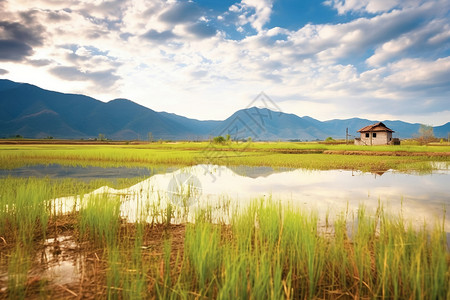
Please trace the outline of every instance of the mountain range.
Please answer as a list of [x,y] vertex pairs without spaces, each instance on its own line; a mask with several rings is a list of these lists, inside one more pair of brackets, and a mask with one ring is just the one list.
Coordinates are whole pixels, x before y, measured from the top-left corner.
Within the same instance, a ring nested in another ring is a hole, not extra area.
[[[45,138],[49,137],[67,139],[85,139],[96,138],[100,135],[113,140],[159,139],[170,140],[203,140],[214,136],[230,134],[232,139],[246,139],[250,137],[254,140],[322,140],[330,136],[336,139],[345,137],[347,127],[350,137],[358,136],[357,130],[365,126],[380,121],[355,118],[339,120],[320,121],[307,116],[301,117],[267,108],[250,107],[237,111],[228,118],[222,121],[209,120],[203,121],[165,112],[158,112],[126,99],[115,99],[106,103],[84,95],[68,94],[46,90],[30,84],[15,82],[3,79],[0,83],[0,139],[19,135],[28,138]],[[395,131],[394,137],[409,138],[418,133],[421,124],[413,124],[401,121],[388,121],[381,121]],[[433,128],[436,137],[447,137],[450,127],[450,122]]]

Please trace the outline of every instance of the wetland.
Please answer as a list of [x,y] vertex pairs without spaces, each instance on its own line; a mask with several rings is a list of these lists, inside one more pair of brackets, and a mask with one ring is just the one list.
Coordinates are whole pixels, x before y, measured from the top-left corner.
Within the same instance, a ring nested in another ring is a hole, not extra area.
[[0,298],[111,298],[115,299],[164,298],[295,298],[413,298],[446,299],[450,294],[449,213],[450,195],[448,184],[450,178],[448,149],[420,148],[400,149],[412,155],[398,155],[380,148],[384,155],[339,153],[335,151],[365,151],[353,147],[317,146],[283,143],[225,146],[200,143],[178,143],[153,145],[1,145],[0,150]]

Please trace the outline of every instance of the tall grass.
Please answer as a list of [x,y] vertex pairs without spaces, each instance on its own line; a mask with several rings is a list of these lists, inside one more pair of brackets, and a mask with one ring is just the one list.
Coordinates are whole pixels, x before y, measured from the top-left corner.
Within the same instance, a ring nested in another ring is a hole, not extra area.
[[165,296],[170,297],[177,295],[195,295],[199,297],[261,299],[272,298],[304,299],[349,297],[358,298],[383,298],[402,299],[412,297],[418,299],[446,299],[449,293],[450,257],[446,244],[446,235],[442,226],[437,226],[431,231],[426,228],[414,229],[411,224],[399,217],[389,217],[380,206],[378,211],[369,213],[364,206],[359,207],[354,219],[348,219],[343,213],[335,219],[331,236],[325,229],[318,226],[319,221],[316,213],[283,208],[278,203],[257,201],[238,216],[234,217],[231,227],[222,227],[202,222],[186,226],[185,250],[181,273],[177,280],[165,281]]
[[[308,144],[296,143],[261,143],[221,145],[212,147],[206,143],[178,143],[174,144],[152,144],[140,146],[96,145],[4,145],[0,146],[0,168],[8,169],[26,165],[55,163],[63,165],[112,167],[119,166],[178,165],[215,164],[284,167],[322,169],[358,169],[363,171],[396,169],[405,170],[431,168],[430,162],[438,159],[448,164],[450,157],[443,152],[450,152],[450,147],[434,146],[382,146],[366,147],[350,145],[324,145],[313,143]],[[389,156],[320,154],[328,150],[340,152],[347,151],[364,151],[368,154],[375,151],[380,151],[388,154],[397,151],[407,152],[412,156]],[[419,152],[433,152],[438,158],[427,155],[414,156]],[[313,154],[301,154],[310,152]]]
[[8,297],[11,299],[25,299],[27,286],[26,285],[28,277],[28,273],[31,264],[29,251],[19,245],[17,245],[10,255],[8,266]]
[[94,241],[98,245],[105,245],[110,248],[114,248],[118,242],[118,233],[120,222],[120,196],[111,196],[105,192],[101,194],[90,195],[87,199],[82,199],[86,203],[82,203],[79,215],[79,229],[81,237],[87,237]]
[[[152,207],[143,207],[135,224],[124,224],[120,217],[120,197],[105,194],[100,194],[84,198],[81,202],[76,226],[83,244],[91,245],[106,266],[102,286],[105,298],[143,299],[155,297],[165,298],[274,299],[356,298],[421,299],[448,299],[450,292],[450,252],[447,246],[447,234],[444,229],[444,221],[419,227],[399,215],[390,215],[380,206],[377,211],[369,211],[362,205],[354,214],[339,211],[322,221],[316,212],[303,210],[271,200],[256,200],[241,211],[232,213],[229,225],[212,223],[211,209],[199,210],[194,224],[185,224],[185,235],[177,240],[171,234],[174,211],[172,206],[160,203]],[[2,179],[0,189],[0,237],[14,246],[5,252],[8,259],[8,292],[11,298],[25,298],[27,291],[27,275],[33,263],[30,254],[31,249],[48,233],[48,220],[53,217],[48,199],[63,192],[63,187],[57,188],[47,180],[26,179]],[[148,229],[159,222],[162,229],[159,246],[152,243],[156,236],[146,236]],[[153,220],[155,224],[146,224],[144,220]]]
[[27,179],[16,179],[8,178],[1,180],[0,195],[0,235],[6,239],[20,243],[24,246],[30,246],[35,237],[39,237],[44,238],[46,233],[48,219],[50,214],[49,203],[50,195],[52,195],[52,191],[48,181],[31,178]]

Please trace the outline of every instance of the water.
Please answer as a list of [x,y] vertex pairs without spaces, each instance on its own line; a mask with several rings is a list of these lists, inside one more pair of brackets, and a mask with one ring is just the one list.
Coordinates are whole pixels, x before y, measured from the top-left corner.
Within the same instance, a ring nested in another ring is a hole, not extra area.
[[[119,196],[122,200],[121,216],[131,222],[141,219],[152,222],[152,211],[163,211],[169,203],[175,206],[175,215],[171,222],[177,223],[194,221],[196,212],[209,208],[211,217],[214,222],[229,223],[233,215],[244,209],[256,199],[271,199],[296,208],[317,212],[322,225],[328,213],[332,223],[333,217],[346,212],[351,220],[361,204],[373,213],[381,203],[386,213],[396,217],[400,215],[412,222],[413,226],[420,227],[425,223],[432,226],[445,215],[444,229],[450,242],[450,215],[448,211],[450,204],[450,172],[445,165],[429,174],[407,174],[390,170],[378,173],[343,170],[329,170],[323,171],[313,170],[261,167],[203,165],[181,168],[162,168],[158,169],[126,168],[68,167],[57,165],[40,165],[9,170],[0,170],[0,176],[71,178],[87,181],[94,179],[111,179],[141,177],[145,179],[134,185],[120,190],[104,186],[84,196],[86,200],[90,195],[106,193]],[[44,252],[36,261],[36,266],[44,266],[43,271],[39,267],[30,274],[52,278],[51,284],[66,284],[80,280],[80,271],[83,267],[79,256],[73,254],[76,248],[76,242],[72,236],[60,236],[55,239],[47,239],[44,243]],[[83,205],[82,197],[78,195],[54,199],[55,208],[61,213],[66,213]],[[6,279],[6,272],[0,278]],[[157,219],[162,220],[160,214]]]
[[9,176],[16,177],[47,177],[56,179],[73,178],[88,181],[95,179],[116,179],[123,178],[146,177],[152,176],[153,174],[167,171],[167,168],[150,169],[148,168],[134,168],[118,167],[114,168],[88,167],[78,167],[64,166],[57,164],[50,164],[46,165],[35,165],[22,167],[14,169],[4,170],[0,169],[0,178]]
[[[408,174],[389,170],[383,173],[369,173],[357,171],[341,170],[316,171],[312,170],[263,167],[200,165],[178,169],[174,168],[129,168],[71,167],[51,164],[25,167],[9,170],[0,170],[0,177],[11,176],[26,177],[31,176],[57,178],[74,178],[86,181],[94,179],[110,179],[141,177],[146,179],[128,188],[117,190],[104,186],[90,193],[95,194],[106,192],[119,195],[122,199],[122,216],[132,222],[142,216],[142,210],[163,209],[170,203],[176,206],[189,208],[190,215],[187,219],[174,219],[175,222],[190,221],[197,210],[208,207],[217,207],[212,213],[216,220],[227,222],[233,213],[244,208],[256,198],[270,198],[288,205],[316,211],[323,217],[327,212],[331,215],[343,212],[354,211],[362,204],[374,212],[381,202],[385,210],[393,215],[401,214],[419,225],[425,223],[432,225],[444,216],[444,209],[447,208],[445,226],[446,231],[450,232],[450,216],[448,210],[450,202],[450,191],[448,185],[450,181],[450,172],[445,165],[429,174]],[[75,196],[55,199],[56,205],[62,214],[80,206],[80,197]]]
[[[243,209],[256,198],[263,199],[270,198],[290,206],[318,212],[323,220],[328,212],[330,216],[345,212],[355,212],[362,203],[368,210],[374,212],[381,203],[385,211],[394,216],[402,215],[419,227],[425,222],[432,226],[445,215],[445,230],[450,233],[450,214],[444,210],[450,203],[450,191],[448,185],[450,181],[450,173],[448,169],[438,170],[426,175],[408,174],[392,171],[381,173],[369,173],[345,170],[336,170],[318,171],[299,169],[274,169],[266,167],[230,167],[210,165],[197,165],[154,175],[128,188],[117,190],[106,186],[95,190],[91,194],[109,193],[119,195],[122,200],[121,212],[123,217],[132,222],[141,217],[144,211],[148,214],[153,210],[164,209],[169,202],[179,208],[178,215],[189,210],[187,218],[174,218],[174,222],[194,221],[195,212],[201,209],[212,208],[212,218],[218,222],[228,222],[233,214]],[[54,200],[61,213],[80,207],[80,197],[65,197]]]

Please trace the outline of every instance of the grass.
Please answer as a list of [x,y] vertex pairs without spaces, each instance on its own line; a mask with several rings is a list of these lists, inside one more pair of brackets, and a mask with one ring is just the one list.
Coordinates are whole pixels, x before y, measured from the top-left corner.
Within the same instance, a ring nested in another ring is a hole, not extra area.
[[[224,145],[215,145],[202,142],[196,143],[181,142],[170,144],[123,145],[0,145],[0,168],[9,169],[27,165],[51,163],[72,166],[98,166],[102,167],[133,166],[183,166],[201,164],[243,165],[319,169],[356,169],[364,171],[375,171],[392,169],[403,170],[417,170],[432,169],[430,162],[438,160],[444,162],[448,167],[450,160],[450,147],[444,146],[380,146],[368,147],[349,145],[332,145],[300,143],[244,143]],[[352,151],[363,151],[366,155],[341,155]],[[368,155],[374,152],[392,153],[392,155],[378,156]],[[395,156],[400,152],[406,152],[407,156]],[[331,153],[325,155],[326,150]]]
[[[217,205],[231,216],[222,224],[212,224],[212,207],[199,211],[194,223],[172,224],[173,220],[187,220],[188,210],[156,201],[150,205],[137,204],[140,208],[135,223],[127,224],[120,216],[121,198],[104,193],[80,200],[79,211],[74,210],[67,215],[59,215],[49,199],[69,195],[82,195],[102,185],[105,181],[80,182],[72,179],[58,180],[8,177],[0,180],[0,273],[9,275],[0,278],[0,282],[7,290],[0,290],[0,298],[8,297],[14,299],[53,297],[130,299],[169,298],[197,299],[202,298],[305,299],[372,298],[405,299],[450,299],[450,253],[443,221],[418,226],[402,216],[386,213],[381,203],[377,211],[368,211],[363,205],[355,212],[329,212],[325,220],[321,220],[315,211],[305,211],[270,200],[256,200],[244,210],[230,212],[226,199]],[[133,146],[103,145],[64,145],[0,146],[1,167],[49,161],[70,165],[120,166],[162,164],[186,165],[209,162],[212,158],[204,153],[205,143],[177,143]],[[232,151],[225,145],[213,151],[214,162],[235,165],[283,167],[300,167],[314,169],[352,168],[363,170],[385,170],[389,169],[429,171],[433,168],[431,162],[437,159],[426,156],[387,156],[289,153],[284,149],[311,150],[323,146],[285,143],[254,143],[243,151]],[[47,251],[42,245],[48,236],[72,235],[77,248],[70,253],[80,265],[80,281],[64,285],[60,291],[43,272],[48,266],[38,261]],[[117,186],[125,186],[141,179],[117,181]],[[32,285],[32,275],[40,274],[38,287]],[[339,146],[322,145],[329,150],[343,150]],[[448,167],[449,157],[443,155],[440,159]],[[400,151],[422,152],[418,147]]]
[[1,180],[0,195],[0,236],[7,240],[13,241],[20,244],[24,247],[29,247],[35,237],[45,237],[48,219],[50,215],[49,204],[48,200],[51,198],[51,187],[47,184],[43,184],[43,180],[28,178],[30,179]]
[[[72,223],[59,228],[73,228],[73,235],[78,236],[79,252],[94,253],[94,265],[87,254],[83,254],[83,277],[94,278],[96,297],[143,299],[155,297],[162,298],[211,298],[228,299],[232,298],[311,299],[319,298],[336,299],[342,297],[365,298],[387,298],[446,299],[450,294],[450,254],[442,221],[430,227],[424,225],[418,228],[400,215],[391,216],[380,206],[377,211],[369,212],[362,205],[357,211],[329,213],[324,223],[314,211],[304,211],[269,200],[256,200],[244,210],[234,213],[229,224],[211,224],[208,210],[200,211],[195,223],[173,227],[165,217],[153,225],[138,220],[132,224],[123,223],[119,213],[120,200],[116,197],[101,193],[86,200]],[[29,275],[33,265],[32,247],[21,247],[22,239],[7,241],[11,248],[3,245],[0,249],[7,257],[9,283],[7,291],[12,298],[38,297],[42,295],[51,295],[53,287],[43,283],[35,294],[29,288]],[[32,195],[34,191],[55,191],[52,181],[43,179],[11,181],[9,188],[1,188],[3,200],[6,190],[16,191],[8,194],[9,203],[21,203],[24,194],[17,192],[22,190],[33,203],[44,203],[48,193],[42,192]],[[37,226],[27,233],[31,236],[23,240],[32,245],[38,245],[45,235],[36,232],[52,233],[53,223],[67,217],[51,215],[51,207],[43,205],[48,211],[42,211],[30,218]],[[2,226],[1,238],[12,235],[7,232],[20,232],[22,224],[8,220],[9,226]],[[89,298],[89,286],[81,286],[71,293]],[[9,220],[14,220],[15,211],[2,211],[4,217],[11,213]],[[161,229],[159,236],[147,234],[154,230],[152,226]],[[184,228],[185,234],[178,234],[170,228]],[[168,214],[162,210],[158,215]]]

